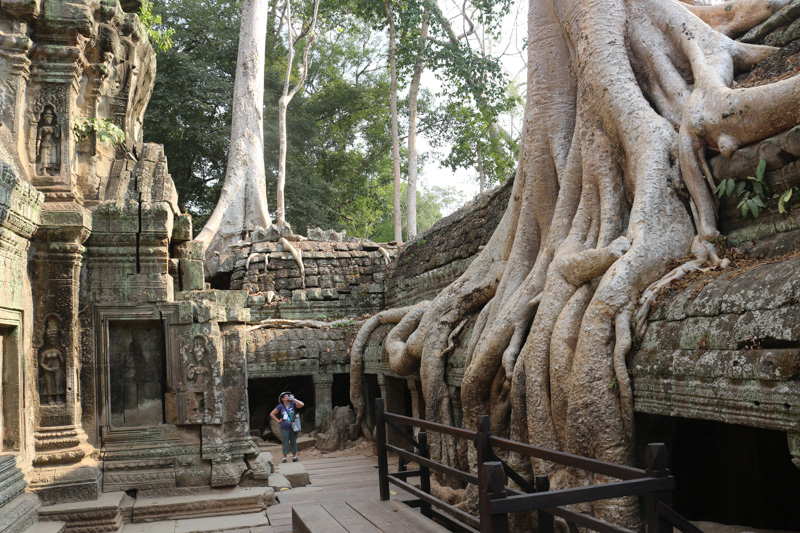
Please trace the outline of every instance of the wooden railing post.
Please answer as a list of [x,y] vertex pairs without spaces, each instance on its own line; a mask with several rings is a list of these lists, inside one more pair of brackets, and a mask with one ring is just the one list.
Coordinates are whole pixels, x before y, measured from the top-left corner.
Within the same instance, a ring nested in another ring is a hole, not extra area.
[[505,486],[506,477],[501,463],[497,461],[489,461],[479,465],[479,471],[483,472],[479,489],[479,510],[481,533],[507,533],[509,529],[508,518],[508,514],[499,514],[493,515],[491,511],[491,505],[493,500],[501,499],[506,497]]
[[386,448],[386,425],[383,417],[384,409],[384,402],[383,398],[376,398],[376,434],[377,446],[378,464],[379,484],[380,500],[385,501],[390,499],[388,476],[388,460]]
[[[538,512],[538,529],[539,533],[554,533],[554,516],[540,509]],[[537,492],[545,492],[550,490],[549,476],[544,475],[536,476],[534,485]]]
[[489,438],[491,435],[491,424],[488,415],[479,415],[477,422],[477,432],[475,436],[475,444],[477,455],[478,474],[479,482],[479,487],[483,487],[483,470],[480,466],[491,459],[491,446],[489,443]]
[[[647,512],[647,533],[672,533],[673,529],[672,525],[658,513],[658,507],[660,502],[670,506],[672,505],[672,495],[671,491],[662,491],[660,492],[649,493],[645,496]],[[665,477],[670,475],[668,468],[668,454],[666,446],[662,443],[652,443],[648,445],[646,453],[646,471],[649,476],[654,477]]]
[[[430,494],[431,492],[430,475],[430,469],[426,466],[420,465],[420,487],[425,493]],[[430,451],[427,436],[427,432],[423,431],[418,432],[419,453],[423,458],[430,459]],[[421,514],[428,517],[432,516],[430,503],[423,500],[420,508]]]

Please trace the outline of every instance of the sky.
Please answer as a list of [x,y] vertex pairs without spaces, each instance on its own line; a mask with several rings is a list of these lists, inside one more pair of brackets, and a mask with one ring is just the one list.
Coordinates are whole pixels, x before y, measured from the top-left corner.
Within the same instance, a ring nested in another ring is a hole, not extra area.
[[[517,78],[524,84],[526,76],[524,42],[526,36],[527,12],[527,2],[523,0],[514,0],[510,12],[503,21],[502,40],[493,44],[491,49],[495,54],[502,55],[501,60],[511,79]],[[439,155],[431,157],[422,169],[419,186],[423,190],[434,186],[455,188],[461,193],[462,202],[443,213],[444,217],[473,199],[479,191],[476,169],[467,170],[459,168],[455,173],[446,167],[440,166],[439,161],[447,156],[448,148],[444,147],[438,150]],[[422,86],[435,94],[442,84],[431,71],[423,73]],[[420,154],[433,150],[423,133],[418,140]],[[503,125],[509,130],[510,118],[505,116]],[[521,120],[519,115],[515,121]],[[516,124],[517,131],[520,124]]]

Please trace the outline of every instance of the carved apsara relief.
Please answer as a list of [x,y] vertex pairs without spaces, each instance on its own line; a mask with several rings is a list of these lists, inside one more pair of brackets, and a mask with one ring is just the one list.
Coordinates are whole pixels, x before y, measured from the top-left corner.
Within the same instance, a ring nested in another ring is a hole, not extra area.
[[216,361],[215,349],[213,343],[205,334],[198,334],[182,336],[180,343],[180,349],[182,365],[185,370],[185,381],[183,385],[185,392],[183,400],[183,423],[206,423],[213,417],[214,409],[213,393],[214,365]]
[[61,137],[60,128],[53,106],[47,104],[42,113],[37,128],[36,153],[36,171],[38,175],[58,175],[60,172],[61,161],[60,148],[60,141]]
[[61,147],[64,134],[63,130],[66,123],[66,87],[58,86],[47,89],[40,89],[29,110],[29,156],[37,176],[56,176],[60,174],[63,157]]
[[66,364],[65,353],[61,343],[61,320],[55,315],[51,315],[46,318],[41,348],[38,352],[40,405],[64,405],[66,400]]

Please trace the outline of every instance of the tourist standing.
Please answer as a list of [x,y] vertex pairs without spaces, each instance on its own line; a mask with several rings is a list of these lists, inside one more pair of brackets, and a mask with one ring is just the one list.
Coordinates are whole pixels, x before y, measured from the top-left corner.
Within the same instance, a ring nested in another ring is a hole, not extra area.
[[[280,423],[283,459],[283,463],[287,463],[287,457],[291,450],[293,457],[293,462],[297,462],[297,431],[299,431],[299,425],[293,426],[293,424],[297,418],[297,409],[304,407],[304,403],[296,399],[289,391],[280,393],[279,398],[280,403],[270,414],[270,418]],[[296,432],[295,427],[298,428]]]

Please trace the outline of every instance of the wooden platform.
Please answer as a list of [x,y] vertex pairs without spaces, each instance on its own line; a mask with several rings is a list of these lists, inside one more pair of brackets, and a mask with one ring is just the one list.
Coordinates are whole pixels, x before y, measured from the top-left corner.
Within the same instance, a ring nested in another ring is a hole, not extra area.
[[[330,509],[335,513],[355,513],[363,516],[353,505],[359,508],[361,504],[369,503],[374,505],[389,504],[399,508],[397,512],[408,510],[420,519],[427,521],[418,512],[403,505],[401,501],[414,499],[414,497],[393,487],[392,502],[376,502],[379,497],[377,464],[363,456],[354,456],[302,461],[310,476],[311,486],[276,493],[280,504],[268,507],[267,515],[275,533],[289,533],[293,531],[292,522],[292,508],[296,507],[316,506],[331,516]],[[435,532],[448,531],[444,529],[421,529],[407,525],[400,528],[394,528],[391,533],[401,533],[407,531]],[[355,529],[344,529],[341,531],[383,531],[376,528],[371,530]],[[396,462],[390,466],[390,470],[396,470]],[[364,507],[363,512],[370,513],[369,507]],[[324,530],[324,533],[333,533],[334,530]],[[385,509],[379,508],[382,513],[389,513]],[[428,522],[433,527],[440,527],[432,522]],[[407,513],[401,513],[402,516],[406,519]]]
[[400,501],[384,501],[362,500],[339,503],[313,504],[302,504],[294,507],[292,513],[292,524],[294,533],[399,533],[409,531],[421,533],[449,533],[447,529],[424,517],[417,511],[407,506]]

